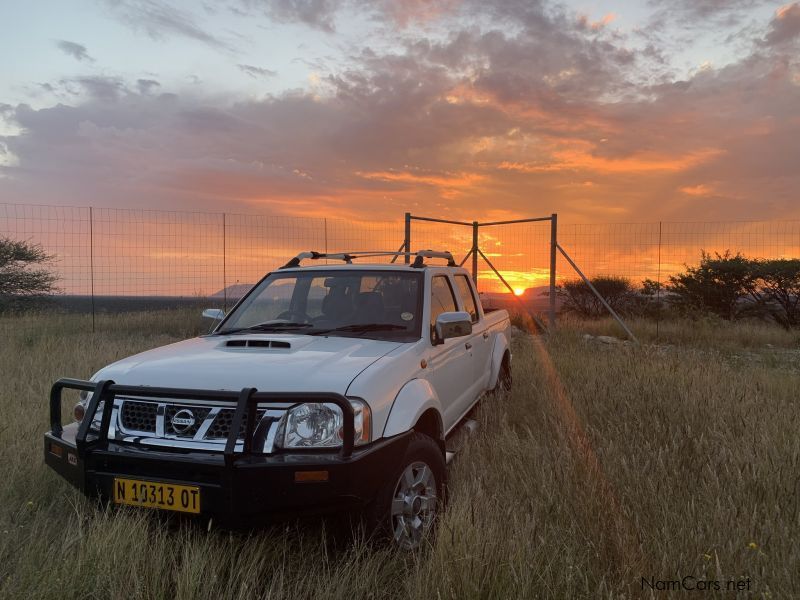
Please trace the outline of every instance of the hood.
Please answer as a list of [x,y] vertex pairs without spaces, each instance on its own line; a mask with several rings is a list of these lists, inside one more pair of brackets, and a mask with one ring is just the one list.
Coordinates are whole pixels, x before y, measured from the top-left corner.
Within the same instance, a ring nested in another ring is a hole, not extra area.
[[355,377],[371,364],[400,345],[396,342],[340,337],[325,337],[278,334],[258,334],[250,335],[209,336],[187,340],[134,355],[105,367],[94,376],[93,380],[110,379],[119,384],[238,391],[245,387],[254,387],[261,391],[289,392],[294,391],[318,391],[344,394]]

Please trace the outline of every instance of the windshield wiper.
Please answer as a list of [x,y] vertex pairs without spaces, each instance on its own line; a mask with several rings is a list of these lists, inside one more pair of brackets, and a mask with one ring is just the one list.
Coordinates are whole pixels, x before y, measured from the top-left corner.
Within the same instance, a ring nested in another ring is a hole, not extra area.
[[227,334],[232,334],[253,331],[264,331],[262,332],[288,330],[312,327],[309,323],[281,322],[277,323],[263,323],[247,327],[231,329],[218,332],[220,335]]
[[364,332],[383,331],[406,330],[407,328],[401,325],[390,323],[370,323],[366,324],[352,324],[333,328],[316,330],[308,333],[311,335],[323,335],[335,332],[350,332],[359,333]]

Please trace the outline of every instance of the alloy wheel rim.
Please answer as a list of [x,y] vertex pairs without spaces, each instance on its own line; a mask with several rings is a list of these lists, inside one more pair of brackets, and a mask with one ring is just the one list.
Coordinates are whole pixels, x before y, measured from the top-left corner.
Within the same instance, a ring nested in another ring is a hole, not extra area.
[[391,523],[395,542],[400,546],[406,549],[416,548],[420,543],[424,534],[431,526],[435,518],[437,501],[437,489],[435,477],[430,467],[423,462],[418,461],[410,464],[405,468],[396,485],[391,507]]

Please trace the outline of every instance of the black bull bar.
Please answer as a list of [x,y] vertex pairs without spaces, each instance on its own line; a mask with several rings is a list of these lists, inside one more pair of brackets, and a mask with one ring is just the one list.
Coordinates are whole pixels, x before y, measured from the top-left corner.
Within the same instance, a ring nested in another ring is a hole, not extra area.
[[[354,447],[355,414],[350,402],[341,394],[322,392],[259,392],[251,387],[240,391],[204,390],[121,385],[109,380],[94,382],[72,379],[59,379],[52,387],[50,398],[51,431],[44,434],[45,462],[60,475],[88,496],[112,499],[118,478],[200,487],[202,513],[220,517],[219,521],[236,526],[249,526],[264,519],[362,509],[376,498],[389,473],[399,469],[414,430]],[[223,453],[211,451],[147,447],[108,437],[116,396],[140,398],[213,401],[236,406]],[[258,442],[260,429],[255,418],[258,403],[274,403],[290,406],[309,403],[325,403],[339,406],[343,415],[342,447],[279,449],[264,453]],[[61,426],[61,404],[63,389],[93,392],[79,425]],[[99,417],[100,427],[91,425]],[[237,434],[244,428],[244,440]]]
[[[337,393],[321,392],[259,392],[256,388],[248,387],[238,392],[232,391],[121,385],[109,380],[94,382],[68,378],[62,378],[55,382],[50,391],[50,414],[51,434],[58,438],[62,433],[61,398],[63,389],[73,389],[92,393],[75,438],[76,453],[81,460],[88,449],[107,449],[109,442],[108,433],[115,399],[118,395],[151,398],[159,398],[181,400],[201,400],[230,403],[236,407],[224,450],[225,466],[232,467],[238,458],[252,455],[257,404],[267,402],[294,403],[325,403],[337,405],[343,413],[343,439],[339,455],[341,459],[349,459],[352,455],[354,446],[355,418],[353,407],[345,397]],[[104,403],[98,435],[90,439],[90,431],[101,401]],[[237,453],[236,448],[242,424],[246,415],[242,452]]]

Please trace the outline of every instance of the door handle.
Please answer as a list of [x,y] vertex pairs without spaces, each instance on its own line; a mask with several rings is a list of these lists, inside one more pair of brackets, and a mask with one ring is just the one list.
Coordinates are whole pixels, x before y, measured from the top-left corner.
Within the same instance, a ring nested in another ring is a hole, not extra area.
[[468,342],[465,343],[465,347],[468,351],[469,350],[472,348],[472,343]]
[[482,335],[484,339],[488,339],[489,335],[490,334],[486,331],[484,331]]

